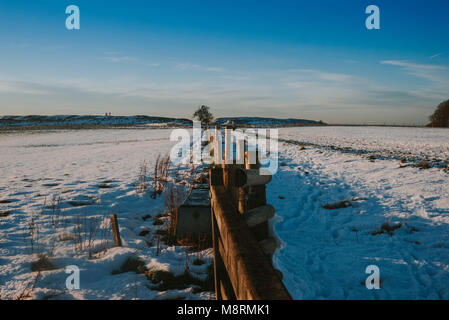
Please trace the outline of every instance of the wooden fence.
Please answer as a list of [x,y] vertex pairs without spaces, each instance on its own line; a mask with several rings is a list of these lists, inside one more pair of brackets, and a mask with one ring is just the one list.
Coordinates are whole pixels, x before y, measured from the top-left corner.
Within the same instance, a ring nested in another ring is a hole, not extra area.
[[271,181],[271,176],[259,175],[260,166],[257,162],[257,155],[255,151],[247,151],[247,145],[242,141],[236,141],[236,160],[229,165],[227,159],[232,151],[231,129],[226,128],[224,154],[224,158],[221,164],[217,165],[217,159],[221,159],[221,152],[222,146],[216,129],[213,137],[215,164],[210,170],[212,234],[214,251],[215,291],[217,300],[290,300],[291,297],[282,282],[282,274],[272,266],[272,256],[276,248],[276,241],[269,236],[268,220],[274,216],[274,208],[266,203],[266,184]]

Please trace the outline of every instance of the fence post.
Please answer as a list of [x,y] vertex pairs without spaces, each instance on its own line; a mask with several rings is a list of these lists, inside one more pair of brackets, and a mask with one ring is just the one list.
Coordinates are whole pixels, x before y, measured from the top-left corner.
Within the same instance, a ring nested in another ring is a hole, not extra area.
[[122,246],[122,242],[121,239],[118,225],[117,216],[116,214],[111,214],[110,216],[111,226],[113,234],[114,240],[114,246],[116,247],[120,247]]
[[[214,269],[215,293],[218,300],[224,299],[229,300],[238,299],[292,299],[281,281],[279,273],[273,269],[271,257],[276,247],[276,241],[269,236],[268,220],[274,216],[274,208],[266,203],[266,188],[265,184],[269,182],[270,178],[258,176],[253,169],[260,169],[260,164],[258,160],[257,149],[252,148],[245,152],[247,145],[242,141],[236,138],[237,156],[235,160],[233,155],[232,133],[226,125],[224,155],[222,161],[214,163],[221,169],[210,169],[210,181],[215,180],[216,184],[211,184],[212,228],[214,252]],[[214,155],[219,153],[215,151],[221,143],[216,129]],[[246,158],[244,162],[240,165],[242,157]],[[221,178],[216,177],[219,173],[223,174]]]

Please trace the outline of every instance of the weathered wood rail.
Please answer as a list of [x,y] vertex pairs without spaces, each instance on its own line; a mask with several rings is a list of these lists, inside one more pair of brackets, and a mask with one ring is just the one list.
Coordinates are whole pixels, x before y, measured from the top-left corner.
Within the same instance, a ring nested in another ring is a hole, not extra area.
[[[209,173],[210,180],[211,202],[212,236],[214,251],[215,291],[217,300],[288,300],[292,299],[282,282],[282,274],[272,266],[272,256],[276,248],[276,241],[269,236],[268,220],[274,216],[274,208],[266,203],[266,191],[265,185],[271,181],[271,176],[262,176],[258,174],[257,154],[253,151],[245,151],[247,145],[241,141],[236,141],[237,159],[231,164],[227,164],[226,157],[233,150],[229,130],[226,130],[225,141],[224,159],[221,164],[212,166]],[[215,159],[221,159],[221,142],[218,138],[216,129],[213,139],[215,144],[214,151]]]

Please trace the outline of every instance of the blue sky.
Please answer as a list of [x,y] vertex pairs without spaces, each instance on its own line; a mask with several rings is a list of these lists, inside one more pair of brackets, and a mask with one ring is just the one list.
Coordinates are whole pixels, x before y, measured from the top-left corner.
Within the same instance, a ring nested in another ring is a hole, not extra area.
[[[221,0],[207,1],[185,0],[173,1],[104,1],[96,0],[46,1],[0,0],[0,114],[103,114],[108,111],[116,115],[143,114],[165,116],[190,117],[196,106],[208,104],[216,116],[264,116],[308,118],[334,123],[399,124],[423,124],[439,102],[449,99],[449,0],[407,1],[398,0],[248,1]],[[365,8],[373,3],[381,10],[381,30],[367,30],[365,26]],[[79,6],[81,15],[81,29],[69,31],[65,27],[65,8],[72,4]]]

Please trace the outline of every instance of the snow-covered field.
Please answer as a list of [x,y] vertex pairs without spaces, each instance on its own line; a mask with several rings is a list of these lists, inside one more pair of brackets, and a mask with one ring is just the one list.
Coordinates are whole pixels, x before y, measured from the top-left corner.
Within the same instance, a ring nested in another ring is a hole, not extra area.
[[[449,156],[449,130],[401,128],[349,127],[280,128],[279,136],[284,142],[280,142],[280,168],[267,189],[268,202],[276,208],[273,228],[282,245],[274,257],[274,265],[283,272],[285,285],[295,299],[449,299],[449,173],[443,169]],[[180,276],[186,269],[185,248],[162,245],[159,251],[155,235],[162,226],[154,224],[158,214],[164,212],[164,196],[153,199],[146,194],[137,195],[135,183],[142,160],[146,160],[151,171],[157,154],[168,152],[173,144],[169,140],[170,130],[98,129],[94,130],[0,133],[0,299],[13,299],[19,297],[35,299],[211,299],[214,295],[209,292],[198,293],[192,288],[164,291],[156,290],[144,275],[131,272],[115,274],[129,257],[140,257],[148,270],[166,270]],[[81,250],[73,237],[76,232],[76,216],[99,223],[100,227],[92,246]],[[188,269],[193,276],[204,279],[212,259],[210,251],[201,252],[205,265],[194,266],[195,252],[188,255]],[[107,215],[117,213],[123,242],[123,248],[113,248],[107,223]],[[81,290],[65,291],[66,274],[64,268],[68,265],[77,265],[81,271]],[[39,252],[50,253],[54,270],[44,271],[37,277],[30,267]],[[367,290],[365,268],[375,264],[380,268],[381,290]],[[421,169],[413,166],[424,159],[439,165],[429,169]],[[60,197],[60,210],[53,210],[53,196]],[[33,220],[40,230],[32,229]],[[33,230],[35,242],[29,241]]]
[[[268,202],[275,206],[277,216],[273,224],[275,231],[282,243],[282,249],[275,254],[274,263],[284,273],[284,282],[294,299],[449,299],[449,173],[440,168],[422,169],[411,166],[400,168],[405,164],[393,158],[385,160],[371,159],[356,152],[341,152],[340,147],[350,147],[356,150],[367,150],[380,153],[391,151],[398,155],[398,159],[410,153],[424,158],[437,157],[448,161],[449,153],[449,130],[402,128],[324,127],[318,128],[296,128],[280,130],[279,138],[311,143],[303,149],[299,144],[285,143],[280,144],[281,168],[268,186]],[[376,265],[380,268],[381,290],[366,290],[365,281],[368,276],[364,271],[368,265]],[[388,228],[381,229],[385,222],[398,228],[388,234]],[[333,209],[322,206],[337,204],[347,208]]]
[[329,127],[306,127],[294,129],[280,129],[280,138],[297,141],[307,145],[322,147],[330,147],[348,153],[363,154],[380,158],[399,159],[403,159],[411,162],[415,161],[428,161],[441,167],[449,165],[449,131],[445,129],[411,128],[391,127]]
[[[144,275],[131,272],[114,274],[129,257],[140,257],[148,270],[164,270],[180,276],[186,269],[186,257],[185,248],[159,244],[155,233],[165,225],[154,225],[157,215],[164,212],[164,195],[153,199],[147,194],[137,195],[135,184],[142,162],[146,160],[150,172],[158,153],[168,153],[172,144],[169,140],[170,130],[137,130],[121,129],[99,130],[50,131],[46,132],[38,131],[0,134],[0,298],[65,299],[210,299],[211,292],[198,293],[192,288],[164,291],[152,290],[153,285]],[[200,279],[205,279],[211,260],[210,252],[204,251],[200,254],[205,264],[199,266],[192,264],[197,256],[193,253],[188,254],[189,273]],[[49,254],[55,270],[43,271],[37,278],[37,272],[31,272],[30,264],[37,259],[37,253]],[[75,264],[80,270],[80,290],[66,290],[66,275],[64,267]],[[110,214],[117,214],[123,243],[122,248],[113,248],[108,219]],[[79,226],[87,237],[82,250],[75,236]],[[92,225],[97,227],[90,247],[88,237]],[[31,243],[32,229],[35,240]]]

